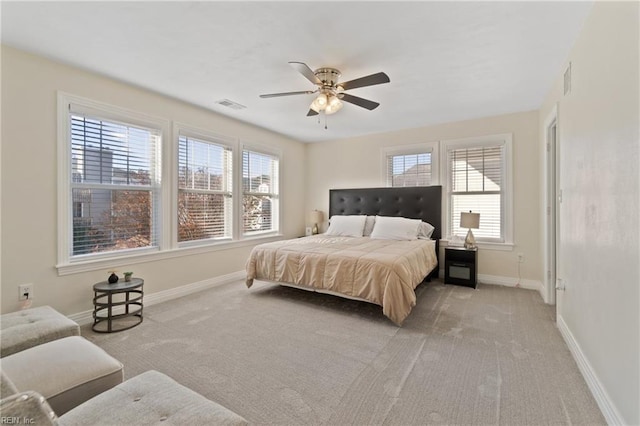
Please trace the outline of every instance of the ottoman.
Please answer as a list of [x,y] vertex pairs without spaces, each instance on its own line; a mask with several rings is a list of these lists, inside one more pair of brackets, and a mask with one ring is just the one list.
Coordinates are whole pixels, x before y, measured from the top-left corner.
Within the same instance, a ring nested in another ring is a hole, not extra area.
[[58,416],[91,398],[123,382],[123,365],[99,347],[79,336],[72,336],[39,345],[3,358],[1,362],[2,372],[13,384],[19,392],[35,391],[45,398]]
[[130,379],[82,404],[59,418],[59,426],[81,426],[98,424],[121,425],[155,425],[163,423],[170,425],[247,425],[246,419],[226,408],[181,385],[162,373],[151,370]]
[[0,320],[0,357],[4,357],[40,344],[70,336],[80,336],[80,330],[79,325],[49,306],[44,306],[1,315]]

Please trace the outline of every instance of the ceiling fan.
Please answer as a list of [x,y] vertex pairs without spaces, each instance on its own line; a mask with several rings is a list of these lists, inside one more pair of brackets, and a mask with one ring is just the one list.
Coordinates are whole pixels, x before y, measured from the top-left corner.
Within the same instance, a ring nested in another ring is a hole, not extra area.
[[336,69],[327,67],[319,68],[313,71],[304,63],[300,62],[288,62],[306,78],[318,87],[314,90],[300,91],[266,94],[260,95],[261,98],[266,98],[319,93],[310,106],[307,116],[314,116],[322,112],[328,115],[336,112],[341,109],[343,105],[342,101],[350,103],[361,107],[370,110],[377,108],[380,104],[370,100],[345,93],[343,92],[347,90],[391,82],[389,78],[384,72],[373,74],[345,82],[338,82],[338,79],[341,75],[340,71]]

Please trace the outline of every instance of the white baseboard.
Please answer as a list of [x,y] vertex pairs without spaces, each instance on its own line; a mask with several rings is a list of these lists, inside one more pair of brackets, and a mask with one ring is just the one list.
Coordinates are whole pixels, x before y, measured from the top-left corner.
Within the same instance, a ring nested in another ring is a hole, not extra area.
[[[544,301],[545,300],[544,293],[544,286],[542,282],[536,280],[522,279],[518,280],[516,277],[494,276],[495,275],[478,274],[478,282],[484,284],[497,285],[535,290],[539,292]],[[444,270],[441,268],[439,276],[444,278]]]
[[598,378],[590,363],[570,330],[560,314],[557,317],[557,326],[577,364],[591,392],[606,420],[608,425],[623,425],[627,424],[623,419],[610,398],[606,390]]
[[543,285],[542,282],[535,280],[523,279],[519,279],[515,277],[509,277],[479,274],[478,279],[479,283],[499,285],[505,286],[521,288],[539,291],[542,294]]
[[[197,282],[166,290],[155,293],[144,295],[144,306],[150,306],[191,294],[200,291],[228,283],[233,281],[245,279],[246,271],[238,271],[233,273],[228,274]],[[91,324],[93,321],[93,310],[91,310],[69,315],[68,317],[81,325]]]

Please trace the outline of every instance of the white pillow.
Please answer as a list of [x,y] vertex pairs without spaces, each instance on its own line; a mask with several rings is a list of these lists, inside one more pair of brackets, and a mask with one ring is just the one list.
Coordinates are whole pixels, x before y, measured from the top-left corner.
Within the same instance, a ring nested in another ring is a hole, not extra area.
[[426,222],[421,222],[418,229],[418,239],[431,239],[431,237],[435,229],[432,225]]
[[381,239],[404,240],[414,240],[418,238],[418,228],[421,222],[419,219],[412,219],[397,217],[376,216],[375,224],[370,238]]
[[324,235],[337,236],[345,236],[362,237],[364,229],[366,217],[365,215],[335,215],[330,218],[329,228]]
[[370,236],[373,230],[375,223],[375,216],[366,216],[365,224],[363,234],[364,237]]

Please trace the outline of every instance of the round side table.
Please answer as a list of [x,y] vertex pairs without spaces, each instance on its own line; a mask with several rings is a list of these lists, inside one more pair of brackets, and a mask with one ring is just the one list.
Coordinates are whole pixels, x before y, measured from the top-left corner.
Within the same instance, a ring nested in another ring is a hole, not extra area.
[[[140,278],[132,278],[129,282],[121,280],[111,285],[107,280],[93,285],[94,295],[93,302],[94,306],[93,319],[94,317],[93,331],[100,333],[108,333],[126,330],[139,325],[143,319],[143,290],[144,280]],[[129,317],[136,317],[132,325],[130,321],[120,321],[123,325],[115,327],[114,321],[123,319]],[[106,322],[106,327],[98,325]]]

